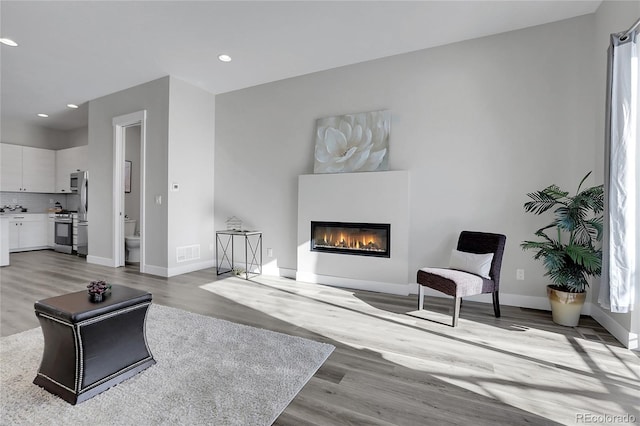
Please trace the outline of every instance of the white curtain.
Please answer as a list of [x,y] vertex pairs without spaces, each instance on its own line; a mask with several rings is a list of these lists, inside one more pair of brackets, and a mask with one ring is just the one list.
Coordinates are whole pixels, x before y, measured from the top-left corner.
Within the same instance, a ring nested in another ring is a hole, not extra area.
[[607,93],[607,108],[605,170],[605,213],[603,247],[603,265],[598,303],[612,312],[623,313],[630,312],[633,308],[638,277],[636,261],[637,191],[636,183],[637,153],[638,79],[637,30],[622,39],[620,34],[612,35],[609,50]]

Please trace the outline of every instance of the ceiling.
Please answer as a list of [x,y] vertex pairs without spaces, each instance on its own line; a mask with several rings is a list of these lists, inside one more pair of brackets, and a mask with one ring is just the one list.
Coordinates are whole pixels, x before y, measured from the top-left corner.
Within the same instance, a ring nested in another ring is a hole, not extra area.
[[[87,125],[87,101],[167,75],[174,76],[215,94],[346,65],[560,20],[595,12],[601,1],[361,1],[126,1],[2,1],[0,5],[0,36],[16,40],[18,47],[1,46],[1,120],[13,120],[60,130],[69,130]],[[219,62],[217,55],[228,53],[234,59],[229,63]],[[67,102],[82,106],[77,110],[67,109]],[[38,118],[37,113],[48,113],[50,118]]]

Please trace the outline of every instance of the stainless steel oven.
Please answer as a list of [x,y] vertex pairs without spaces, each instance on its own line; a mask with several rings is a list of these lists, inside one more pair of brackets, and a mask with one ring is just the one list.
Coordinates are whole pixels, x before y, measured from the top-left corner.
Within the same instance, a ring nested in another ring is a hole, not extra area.
[[54,248],[55,251],[71,254],[73,247],[73,218],[68,214],[57,214],[55,218]]

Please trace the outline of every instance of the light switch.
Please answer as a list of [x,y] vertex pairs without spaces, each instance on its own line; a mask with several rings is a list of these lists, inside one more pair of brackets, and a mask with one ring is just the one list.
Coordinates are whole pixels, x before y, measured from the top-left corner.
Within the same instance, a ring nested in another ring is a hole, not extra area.
[[155,198],[155,202],[157,205],[161,205],[162,203],[162,196],[160,195],[156,195]]

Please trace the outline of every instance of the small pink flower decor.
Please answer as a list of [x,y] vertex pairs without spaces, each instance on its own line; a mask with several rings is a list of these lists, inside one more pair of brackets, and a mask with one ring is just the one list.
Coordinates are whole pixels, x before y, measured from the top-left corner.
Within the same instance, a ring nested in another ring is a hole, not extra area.
[[103,300],[111,289],[111,284],[106,283],[105,281],[100,280],[98,281],[91,281],[89,285],[87,285],[88,292],[90,301],[95,303],[102,302]]

